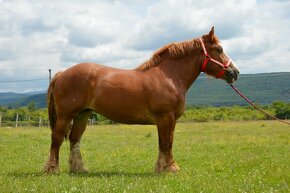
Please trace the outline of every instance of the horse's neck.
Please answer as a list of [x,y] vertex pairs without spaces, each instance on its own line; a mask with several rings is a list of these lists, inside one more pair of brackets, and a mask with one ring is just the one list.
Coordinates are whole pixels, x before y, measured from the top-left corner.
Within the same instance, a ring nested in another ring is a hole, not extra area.
[[200,57],[195,56],[193,60],[193,56],[191,56],[186,58],[180,59],[168,60],[164,60],[160,66],[160,69],[165,72],[166,76],[169,76],[181,90],[182,92],[186,93],[189,88],[199,75],[201,71],[201,62]]

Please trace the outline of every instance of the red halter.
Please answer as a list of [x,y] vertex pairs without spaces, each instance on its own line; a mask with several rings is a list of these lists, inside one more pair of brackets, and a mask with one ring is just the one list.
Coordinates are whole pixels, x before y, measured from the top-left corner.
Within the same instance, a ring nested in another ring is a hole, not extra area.
[[202,65],[202,72],[205,72],[206,74],[206,67],[209,61],[213,61],[212,62],[217,64],[222,67],[222,70],[217,74],[215,78],[217,78],[217,79],[224,75],[225,71],[225,69],[227,69],[232,61],[232,59],[229,59],[229,61],[225,63],[224,64],[212,58],[207,52],[203,41],[202,38],[199,38],[200,41],[203,49],[204,55],[205,53],[205,58]]

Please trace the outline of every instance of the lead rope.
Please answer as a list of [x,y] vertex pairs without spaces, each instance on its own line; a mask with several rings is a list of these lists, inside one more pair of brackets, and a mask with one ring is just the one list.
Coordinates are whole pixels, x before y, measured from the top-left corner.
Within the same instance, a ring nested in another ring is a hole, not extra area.
[[280,119],[268,113],[256,105],[251,101],[242,93],[240,93],[242,92],[238,90],[234,85],[230,84],[230,85],[233,89],[237,93],[250,104],[256,109],[265,114],[273,119],[289,125],[290,125],[290,123],[286,121]]

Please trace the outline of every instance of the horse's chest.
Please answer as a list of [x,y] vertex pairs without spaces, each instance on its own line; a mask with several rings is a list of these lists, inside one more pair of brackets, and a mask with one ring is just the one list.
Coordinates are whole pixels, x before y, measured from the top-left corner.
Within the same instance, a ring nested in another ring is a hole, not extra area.
[[176,119],[177,119],[182,115],[185,110],[185,97],[183,97],[179,99],[175,105],[176,105],[175,111],[175,115]]
[[183,95],[176,92],[167,92],[169,93],[164,93],[161,95],[150,100],[150,105],[154,113],[160,114],[170,112],[174,112],[177,117],[180,117],[184,111],[185,109],[185,98]]

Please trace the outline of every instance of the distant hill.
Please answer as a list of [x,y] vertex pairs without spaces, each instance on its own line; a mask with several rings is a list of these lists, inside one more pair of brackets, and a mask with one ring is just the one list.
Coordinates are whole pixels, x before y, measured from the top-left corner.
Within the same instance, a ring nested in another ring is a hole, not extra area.
[[[242,74],[236,83],[233,84],[240,90],[248,97],[256,103],[261,104],[270,104],[275,101],[279,101],[290,102],[290,72],[285,72],[281,73],[276,73],[254,74]],[[189,90],[187,94],[187,105],[200,105],[223,106],[242,105],[246,105],[245,101],[233,91],[231,87],[221,80],[216,80],[212,78],[208,78],[205,76],[201,76],[192,86]]]
[[46,92],[45,94],[43,90],[42,92],[38,92],[20,93],[16,93],[10,92],[4,93],[0,93],[0,106],[7,106],[13,108],[21,106],[25,106],[31,102],[34,102],[36,107],[39,108],[47,107],[46,106]]
[[[243,93],[256,103],[261,104],[270,104],[275,101],[279,101],[290,102],[290,72],[284,72],[280,73],[251,74],[243,74],[235,84]],[[210,78],[202,74],[194,83],[187,93],[187,105],[204,106],[204,105],[211,106],[223,106],[242,105],[246,105],[246,102],[239,96],[222,80],[215,80],[214,78]],[[33,101],[38,108],[46,107],[46,93],[44,92],[30,93],[0,93],[0,105],[9,106],[11,107],[24,106]]]
[[5,93],[0,93],[0,105],[6,105],[10,103],[12,103],[23,98],[30,96],[28,93],[18,93],[9,92]]
[[25,106],[31,102],[34,102],[36,108],[42,108],[46,107],[46,93],[41,93],[43,94],[37,94],[21,98],[16,101],[9,103],[8,106],[12,107],[12,108],[20,106]]

